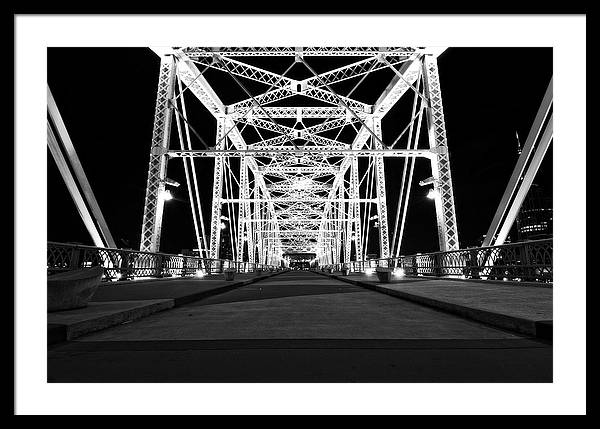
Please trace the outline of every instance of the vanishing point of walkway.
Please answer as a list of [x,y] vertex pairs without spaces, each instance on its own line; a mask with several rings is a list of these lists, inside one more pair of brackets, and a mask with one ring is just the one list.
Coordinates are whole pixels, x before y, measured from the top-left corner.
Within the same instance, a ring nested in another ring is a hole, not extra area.
[[313,272],[290,271],[130,322],[79,337],[72,341],[50,346],[48,352],[48,382],[552,382],[552,346],[546,342],[464,318],[413,302],[361,287]]

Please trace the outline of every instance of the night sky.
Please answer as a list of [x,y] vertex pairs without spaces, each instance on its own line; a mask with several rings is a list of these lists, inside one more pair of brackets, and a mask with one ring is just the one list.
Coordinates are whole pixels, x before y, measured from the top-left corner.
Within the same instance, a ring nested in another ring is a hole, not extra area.
[[[138,248],[139,244],[153,122],[159,60],[155,53],[145,48],[48,48],[48,82],[96,197],[118,247]],[[552,48],[450,48],[438,58],[461,248],[479,244],[490,223],[517,160],[516,132],[524,143],[552,73]],[[48,153],[47,209],[48,241],[92,243],[49,152]],[[431,175],[427,160],[417,161],[407,219],[402,254],[435,251],[438,247],[434,203],[425,197],[426,189],[418,186],[419,181]],[[166,203],[160,250],[173,254],[196,246],[192,219],[181,161],[176,159],[169,163],[169,177],[183,184],[174,191],[175,199]],[[186,98],[190,122],[206,141],[214,145],[215,119],[196,101]],[[386,163],[390,232],[392,232],[403,160],[387,158]],[[412,99],[400,102],[383,120],[383,140],[388,144],[407,123],[403,110],[409,108]],[[197,161],[205,223],[209,225],[212,185],[212,159]],[[243,98],[232,79],[209,69],[206,76],[224,102],[229,103]],[[387,74],[373,75],[374,82],[365,82],[357,99],[373,102],[391,79],[392,71]],[[550,196],[552,192],[552,144],[535,180]],[[293,59],[284,57],[268,63],[272,71],[283,72]],[[336,66],[325,59],[306,58],[320,72]],[[257,95],[258,91],[249,83],[247,87]],[[420,147],[426,147],[423,132]],[[288,77],[303,78],[292,73]],[[174,137],[171,144],[178,145]]]

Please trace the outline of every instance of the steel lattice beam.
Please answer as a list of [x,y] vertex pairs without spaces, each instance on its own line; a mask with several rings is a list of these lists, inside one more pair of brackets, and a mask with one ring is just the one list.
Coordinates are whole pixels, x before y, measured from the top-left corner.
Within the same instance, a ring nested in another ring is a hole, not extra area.
[[414,48],[398,47],[211,47],[194,47],[192,48],[185,48],[184,51],[190,58],[211,57],[216,54],[227,57],[262,56],[272,57],[279,56],[294,56],[298,55],[309,56],[342,56],[346,57],[355,56],[370,56],[376,54],[383,53],[396,56],[409,56],[418,49]]
[[163,151],[169,150],[170,133],[172,114],[169,102],[173,97],[175,81],[175,62],[173,56],[161,55],[161,61],[155,111],[153,132],[148,173],[140,246],[141,251],[157,252],[159,249],[164,201],[161,194],[164,192],[168,158]]
[[447,150],[447,142],[439,76],[437,60],[434,56],[426,55],[423,62],[426,93],[430,104],[426,109],[427,113],[429,136],[429,143],[431,148],[443,149],[431,161],[432,172],[436,194],[435,202],[438,227],[439,246],[441,251],[457,250],[459,246],[450,164],[450,159]]

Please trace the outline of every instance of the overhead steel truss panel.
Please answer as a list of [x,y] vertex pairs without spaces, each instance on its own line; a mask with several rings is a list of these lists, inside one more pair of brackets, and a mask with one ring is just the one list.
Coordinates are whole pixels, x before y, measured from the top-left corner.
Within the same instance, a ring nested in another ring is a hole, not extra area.
[[[373,252],[368,240],[377,244],[379,257],[390,257],[386,188],[395,182],[386,183],[385,164],[388,157],[425,158],[431,163],[441,197],[437,207],[441,250],[458,247],[444,119],[436,58],[444,49],[359,47],[303,47],[221,48],[185,47],[153,49],[162,58],[142,236],[142,249],[158,251],[163,200],[159,197],[164,188],[167,163],[178,158],[210,158],[214,160],[209,248],[210,258],[220,257],[223,244],[236,260],[276,264],[282,261],[283,252],[312,252],[323,263],[351,262]],[[383,136],[382,119],[403,96],[426,100],[426,114],[429,121],[429,147],[395,147],[395,139]],[[214,144],[208,144],[193,130],[205,148],[182,145],[180,150],[169,148],[170,118],[174,111],[187,125],[198,123],[178,109],[175,102],[184,103],[182,91],[191,93],[215,117],[217,130]],[[374,104],[356,98],[355,91],[370,74],[387,77]],[[208,80],[217,73],[228,77],[229,94],[238,93],[236,101],[225,104]],[[344,65],[317,73],[310,64],[317,57],[347,57]],[[290,64],[284,73],[258,66],[247,57],[280,57],[279,62]],[[293,67],[304,67],[310,77],[298,81],[285,74]],[[289,106],[289,100],[306,99],[308,105]],[[353,88],[348,92],[337,91],[340,81]],[[180,94],[173,84],[178,80]],[[265,86],[259,94],[255,88]]]

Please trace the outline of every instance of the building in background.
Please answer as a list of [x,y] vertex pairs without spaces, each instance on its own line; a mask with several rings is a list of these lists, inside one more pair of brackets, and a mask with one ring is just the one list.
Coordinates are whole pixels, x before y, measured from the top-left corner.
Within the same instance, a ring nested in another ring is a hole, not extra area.
[[228,220],[226,217],[222,216],[221,219],[220,245],[219,258],[221,259],[234,260],[233,254],[231,234],[227,224]]

